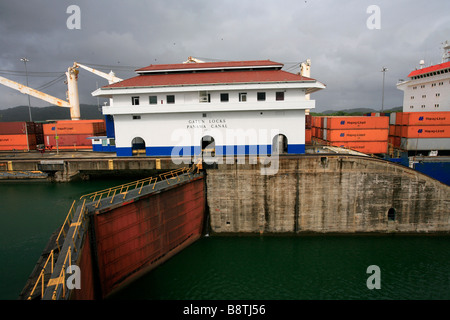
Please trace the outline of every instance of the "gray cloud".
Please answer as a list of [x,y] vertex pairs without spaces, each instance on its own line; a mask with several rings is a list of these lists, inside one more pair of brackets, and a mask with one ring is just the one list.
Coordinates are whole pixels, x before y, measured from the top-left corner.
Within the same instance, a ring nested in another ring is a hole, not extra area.
[[[317,110],[369,107],[377,109],[381,107],[382,76],[381,67],[387,66],[385,89],[385,108],[402,105],[402,92],[396,89],[396,80],[406,77],[422,58],[428,63],[439,63],[441,58],[440,42],[450,39],[450,3],[445,0],[428,1],[420,0],[375,1],[357,0],[336,1],[326,0],[257,0],[214,0],[90,1],[23,0],[0,2],[0,70],[25,71],[20,58],[25,56],[30,60],[27,65],[29,72],[47,72],[64,73],[74,61],[108,66],[120,77],[134,77],[133,69],[124,66],[141,67],[156,63],[180,63],[190,56],[214,60],[238,60],[269,59],[284,63],[287,70],[299,72],[298,64],[309,57],[312,61],[312,76],[327,85],[326,89],[314,94]],[[79,85],[81,103],[96,104],[98,100],[90,95],[97,87],[107,84],[106,80],[81,69]],[[27,97],[2,85],[0,89],[0,109],[27,104]],[[66,27],[67,7],[74,4],[81,8],[81,30],[70,30]],[[365,9],[373,3],[381,8],[381,30],[369,30],[365,24],[369,16]],[[60,81],[42,91],[61,98],[65,98],[66,85]],[[56,73],[46,77],[29,76],[30,87],[37,88],[56,78]],[[0,75],[25,84],[25,76],[5,74],[0,71]],[[49,104],[32,98],[32,106],[45,106]]]

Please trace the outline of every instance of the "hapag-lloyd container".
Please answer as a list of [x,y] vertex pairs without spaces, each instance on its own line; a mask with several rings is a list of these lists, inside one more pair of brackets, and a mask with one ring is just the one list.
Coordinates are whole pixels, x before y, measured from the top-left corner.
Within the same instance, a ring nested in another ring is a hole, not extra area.
[[444,125],[440,126],[436,125],[427,125],[417,126],[410,125],[406,126],[402,126],[402,132],[401,136],[407,138],[450,138],[450,125]]
[[354,116],[350,116],[346,117],[342,116],[333,117],[327,117],[326,122],[326,128],[329,129],[389,129],[389,117],[385,116],[375,117],[360,116],[362,117]]
[[348,130],[327,130],[327,138],[326,140],[331,142],[336,141],[386,141],[387,143],[389,130],[387,127],[386,129],[368,129],[360,130],[362,129]]
[[359,142],[353,141],[343,141],[341,142],[332,142],[330,143],[334,146],[347,148],[367,154],[376,154],[387,153],[388,147],[388,141],[363,141]]
[[104,120],[64,120],[62,121],[58,121],[55,123],[47,123],[43,125],[43,131],[44,135],[56,135],[56,131],[58,135],[74,135],[79,134],[83,135],[88,134],[92,136],[97,135],[104,135],[106,132],[106,128]]
[[403,112],[401,116],[401,125],[407,126],[426,125],[450,125],[450,111],[446,112]]

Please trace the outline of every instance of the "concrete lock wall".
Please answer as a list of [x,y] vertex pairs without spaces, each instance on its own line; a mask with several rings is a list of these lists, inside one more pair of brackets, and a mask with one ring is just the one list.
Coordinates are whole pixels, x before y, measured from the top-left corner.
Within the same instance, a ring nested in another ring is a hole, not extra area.
[[211,232],[216,233],[282,233],[291,232],[295,233],[316,232],[320,233],[411,232],[450,232],[450,187],[408,168],[385,161],[367,157],[329,155],[313,155],[307,156],[280,158],[278,172],[273,175],[261,175],[261,163],[253,165],[219,164],[217,170],[207,170],[207,197],[211,218]]

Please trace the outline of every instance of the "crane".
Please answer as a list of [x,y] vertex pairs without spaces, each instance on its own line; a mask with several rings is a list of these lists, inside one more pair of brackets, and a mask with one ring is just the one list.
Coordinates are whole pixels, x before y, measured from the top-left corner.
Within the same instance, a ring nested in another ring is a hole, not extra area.
[[117,77],[112,71],[108,74],[86,66],[76,62],[74,62],[73,66],[69,67],[66,73],[68,90],[67,91],[67,101],[60,99],[21,84],[0,76],[0,83],[6,86],[19,91],[20,92],[48,102],[57,106],[70,108],[71,120],[80,120],[80,110],[78,88],[78,76],[79,72],[78,68],[80,67],[95,74],[107,79],[110,84],[121,81],[123,80]]
[[204,63],[204,61],[198,59],[191,56],[189,56],[187,60],[183,62],[184,64],[191,63]]
[[116,77],[114,73],[112,71],[108,74],[95,69],[76,62],[74,62],[74,67],[80,67],[95,74],[104,78],[108,80],[109,84],[115,83],[123,80],[123,79]]
[[65,107],[70,108],[71,120],[80,120],[80,110],[78,92],[78,86],[77,81],[79,72],[75,66],[72,67],[69,67],[66,73],[68,89],[67,96],[68,101],[60,99],[26,86],[8,79],[0,76],[0,84],[2,84],[13,89],[17,90],[22,93],[26,94],[48,102],[54,105],[61,107]]

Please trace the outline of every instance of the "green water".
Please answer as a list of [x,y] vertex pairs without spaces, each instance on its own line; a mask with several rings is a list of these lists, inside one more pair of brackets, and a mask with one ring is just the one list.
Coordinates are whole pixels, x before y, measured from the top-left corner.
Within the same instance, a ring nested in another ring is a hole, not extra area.
[[[315,236],[313,237],[215,237],[203,238],[164,264],[116,294],[112,299],[159,299],[176,300],[180,299],[229,300],[254,300],[365,299],[450,299],[450,237],[363,236]],[[366,282],[373,272],[366,273],[369,265],[377,265],[380,269],[380,289],[368,289]]]
[[[450,299],[450,237],[426,236],[360,236],[246,237],[209,237],[201,239],[162,265],[114,295],[111,299],[194,300],[198,299],[213,300],[219,299],[228,300],[367,299]],[[0,299],[6,300],[17,298],[52,232],[61,225],[73,200],[83,194],[127,182],[110,180],[106,181],[88,181],[68,183],[9,182],[0,184],[1,205],[0,214]],[[366,283],[369,275],[366,268],[371,265],[377,265],[380,269],[380,278],[381,289],[368,289]]]
[[36,263],[50,236],[63,222],[73,201],[84,194],[127,182],[122,180],[107,180],[105,181],[84,181],[68,183],[30,182],[14,182],[8,181],[0,183],[0,300],[13,300],[17,299]]

